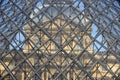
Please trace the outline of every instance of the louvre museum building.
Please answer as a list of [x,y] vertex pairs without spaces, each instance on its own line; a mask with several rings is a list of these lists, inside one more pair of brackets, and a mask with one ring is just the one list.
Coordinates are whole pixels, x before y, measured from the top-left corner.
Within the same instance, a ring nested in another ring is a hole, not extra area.
[[0,80],[120,80],[120,0],[1,0],[0,5]]

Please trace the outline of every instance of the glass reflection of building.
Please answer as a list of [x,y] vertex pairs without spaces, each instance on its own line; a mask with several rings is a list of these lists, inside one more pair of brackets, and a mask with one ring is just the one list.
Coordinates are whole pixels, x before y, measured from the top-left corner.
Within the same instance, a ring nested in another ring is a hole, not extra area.
[[[23,62],[20,66],[14,73],[14,71],[11,73],[16,74],[16,72],[18,72],[16,76],[17,76],[17,79],[26,80],[32,79],[33,80],[38,80],[42,77],[42,80],[51,80],[55,79],[59,75],[60,75],[57,80],[79,80],[84,77],[82,76],[89,75],[82,70],[83,69],[87,69],[85,70],[92,73],[91,77],[98,79],[102,76],[100,72],[102,72],[102,74],[106,74],[108,70],[106,70],[109,65],[109,67],[114,66],[113,65],[115,61],[115,57],[113,56],[109,56],[105,61],[104,58],[106,55],[102,56],[104,60],[101,60],[101,55],[105,54],[103,53],[100,55],[94,55],[94,51],[92,49],[92,40],[90,36],[91,36],[92,31],[90,22],[85,15],[81,10],[80,8],[73,8],[75,7],[69,5],[72,1],[73,0],[69,0],[69,2],[65,2],[65,0],[61,0],[57,2],[53,5],[49,5],[50,0],[46,0],[47,4],[46,2],[44,6],[39,7],[39,9],[35,9],[31,15],[30,15],[33,20],[35,23],[32,22],[25,25],[24,28],[24,32],[26,36],[26,40],[27,40],[24,45],[23,52],[25,53],[24,56],[26,57],[30,57],[25,60],[30,62],[29,66],[26,62]],[[75,61],[79,63],[80,63],[82,67],[80,70],[79,66],[73,63],[65,71],[66,72],[63,71],[65,67],[70,64],[75,57],[75,56],[79,55],[82,54],[82,56]],[[95,59],[102,61],[103,64],[110,64],[105,66],[104,67],[100,64],[94,63],[94,61],[92,61],[90,56],[93,56],[93,54]],[[14,62],[8,67],[12,70],[16,65]],[[112,71],[116,71],[117,69],[116,67],[112,67]],[[19,58],[21,57],[16,57],[17,60],[23,60]],[[0,66],[4,72],[4,70],[5,70],[3,66],[2,67]],[[35,68],[31,70],[30,64],[31,66]],[[109,72],[107,76],[112,76]],[[63,3],[60,5],[56,4],[58,3]],[[89,80],[88,76],[87,78],[86,76],[86,80]],[[39,70],[36,73],[35,73],[35,70]],[[6,65],[10,64],[9,63],[8,64],[6,60]],[[61,73],[63,74],[59,74],[62,70],[63,72]],[[116,64],[118,68],[119,66],[120,65]],[[13,51],[17,54],[18,52]],[[9,61],[9,55],[8,57],[7,55],[8,59]],[[35,74],[37,73],[39,74],[37,75]],[[3,73],[6,74],[7,72]]]

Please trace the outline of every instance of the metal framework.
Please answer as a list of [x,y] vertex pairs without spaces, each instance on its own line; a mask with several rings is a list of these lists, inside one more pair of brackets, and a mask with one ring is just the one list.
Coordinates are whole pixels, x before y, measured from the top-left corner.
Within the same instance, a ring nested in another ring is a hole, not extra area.
[[0,0],[0,80],[120,80],[120,5],[119,0]]

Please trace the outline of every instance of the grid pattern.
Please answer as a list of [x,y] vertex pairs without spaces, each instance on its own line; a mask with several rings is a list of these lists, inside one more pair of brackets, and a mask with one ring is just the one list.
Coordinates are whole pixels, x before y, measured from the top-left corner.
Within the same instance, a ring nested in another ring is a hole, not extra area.
[[0,80],[119,80],[120,78],[120,5],[119,0],[61,0],[6,0],[1,0],[0,3]]

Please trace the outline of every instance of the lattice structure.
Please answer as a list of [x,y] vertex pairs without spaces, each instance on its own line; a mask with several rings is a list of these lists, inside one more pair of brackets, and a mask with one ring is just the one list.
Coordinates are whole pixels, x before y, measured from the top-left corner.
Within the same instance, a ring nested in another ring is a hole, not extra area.
[[120,80],[120,5],[119,1],[115,0],[1,0],[0,3],[0,80]]

